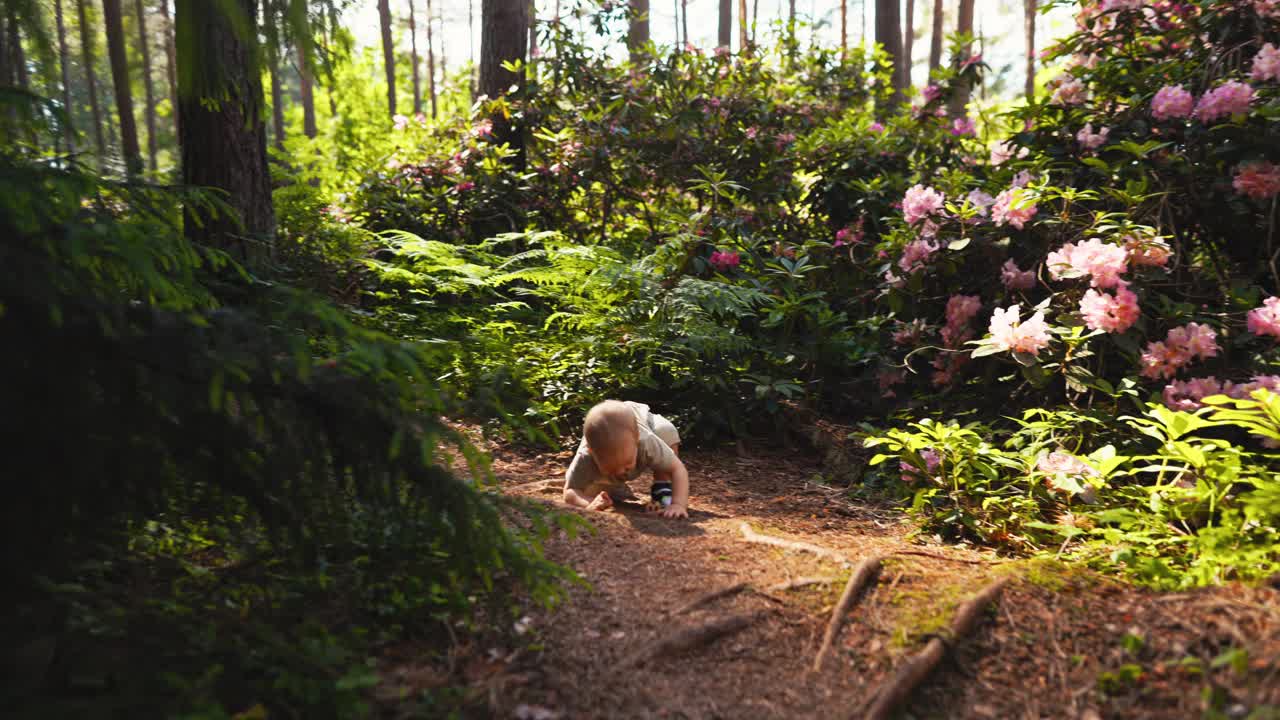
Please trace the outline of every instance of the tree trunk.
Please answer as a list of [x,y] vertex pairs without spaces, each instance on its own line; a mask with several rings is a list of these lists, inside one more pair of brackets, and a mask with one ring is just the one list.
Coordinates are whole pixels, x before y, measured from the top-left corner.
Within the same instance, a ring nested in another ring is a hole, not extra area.
[[[960,117],[965,115],[970,97],[970,87],[966,84],[961,82],[956,84],[950,103],[949,112],[954,117]],[[957,33],[968,35],[973,35],[974,0],[959,0],[959,8],[957,26]],[[972,51],[971,43],[966,42],[954,62],[961,63],[967,60]]]
[[475,45],[474,20],[474,0],[468,0],[468,27],[469,49],[469,58],[471,66],[469,75],[470,99],[474,102],[476,95],[477,77],[479,64],[477,60]]
[[720,0],[719,4],[718,27],[718,47],[723,48],[727,51],[731,48],[732,36],[732,0]]
[[75,154],[75,134],[72,119],[68,66],[69,62],[69,54],[67,46],[62,4],[62,0],[55,0],[55,17],[59,54],[59,66],[63,109],[65,116],[62,121],[68,154]]
[[929,66],[930,73],[940,67],[944,43],[944,0],[934,0],[931,20],[932,24]]
[[427,0],[428,23],[427,27],[428,55],[428,82],[430,98],[431,114],[432,119],[436,119],[438,115],[435,62],[435,55],[433,25],[431,21],[432,8],[432,4],[431,0]]
[[758,15],[760,0],[754,0],[752,7],[752,14],[750,38],[751,44],[754,46],[756,42],[756,35],[758,27]]
[[840,0],[840,48],[842,61],[847,55],[847,17],[848,15],[847,0]]
[[10,59],[14,73],[13,78],[17,87],[26,90],[30,90],[30,81],[16,8],[12,6],[9,10],[8,23],[9,49],[11,53]]
[[1033,99],[1035,92],[1036,50],[1035,34],[1036,26],[1037,0],[1024,0],[1024,26],[1026,46],[1026,72],[1024,92],[1029,103]]
[[285,149],[284,143],[286,134],[284,118],[282,85],[280,77],[281,69],[280,53],[278,47],[267,47],[268,56],[272,113],[272,133],[273,143],[276,149],[283,153]]
[[[528,26],[530,21],[527,3],[517,0],[482,0],[482,29],[479,92],[492,100],[506,95],[510,91],[519,92],[524,86],[524,73],[510,71],[502,67],[504,63],[525,59],[527,51]],[[492,118],[494,139],[498,142],[507,142],[516,153],[513,160],[516,167],[522,169],[525,165],[523,136],[520,129],[501,113]]]
[[111,69],[116,101],[121,140],[121,147],[127,173],[130,177],[138,175],[143,167],[134,114],[130,80],[124,39],[123,20],[120,0],[103,0],[104,23],[106,28]]
[[912,86],[913,53],[914,39],[914,20],[915,0],[907,0],[904,22],[903,49],[903,89]]
[[739,40],[740,52],[745,55],[750,54],[749,20],[747,4],[747,0],[738,0],[739,30]]
[[[794,49],[797,43],[796,36],[796,0],[788,0],[788,15],[787,36],[790,47]],[[793,49],[792,54],[795,54]]]
[[169,87],[170,109],[173,119],[175,136],[180,135],[177,94],[176,67],[176,54],[173,22],[170,15],[169,6],[169,0],[160,0],[161,13],[164,21],[165,48],[166,58],[166,70]]
[[[444,21],[442,15],[442,10],[439,5],[436,5],[435,18],[428,17],[429,28],[434,28],[434,35],[438,40],[438,51],[436,54],[438,58],[439,74],[442,86],[447,86],[448,74],[447,66],[446,39],[446,35],[444,31]],[[438,26],[432,23],[438,20]]]
[[[304,135],[309,138],[314,138],[318,135],[314,99],[314,77],[310,54],[310,43],[305,39],[300,39],[297,44],[298,49],[300,99],[303,109]],[[331,107],[331,115],[336,115],[337,113]]]
[[629,29],[627,39],[627,45],[632,63],[639,63],[645,47],[650,39],[649,13],[650,9],[649,0],[629,0]]
[[[416,10],[414,0],[409,0],[409,31],[411,43],[411,71],[413,98],[413,111],[415,115],[422,113],[419,72],[420,65],[416,42]],[[430,37],[430,0],[428,0],[428,37]]]
[[891,77],[894,90],[887,107],[881,109],[881,114],[886,115],[889,109],[900,102],[901,96],[903,72],[901,26],[899,10],[899,0],[876,0],[875,42],[884,48],[892,65]]
[[682,29],[683,41],[685,45],[689,44],[687,5],[687,0],[680,0],[680,12]]
[[[235,216],[221,215],[195,217],[196,208],[187,206],[183,231],[191,241],[223,249],[251,267],[269,257],[275,227],[267,162],[261,77],[254,59],[257,55],[256,0],[231,0],[222,4],[200,0],[176,0],[176,15],[182,125],[182,175],[186,185],[219,189]],[[224,13],[224,9],[243,15],[234,22]],[[247,34],[235,31],[243,23],[251,29]],[[206,101],[219,97],[217,104]]]
[[529,18],[528,33],[529,36],[527,48],[527,61],[537,54],[537,10],[536,0],[528,0],[528,14]]
[[396,98],[395,63],[389,0],[378,0],[377,6],[380,20],[382,44],[386,79],[389,114],[393,116],[397,114]]
[[138,27],[143,74],[144,95],[145,105],[144,110],[148,136],[147,150],[148,154],[148,168],[151,173],[157,172],[157,151],[155,103],[152,79],[151,74],[150,45],[146,27],[145,10],[143,0],[136,0],[135,5]]

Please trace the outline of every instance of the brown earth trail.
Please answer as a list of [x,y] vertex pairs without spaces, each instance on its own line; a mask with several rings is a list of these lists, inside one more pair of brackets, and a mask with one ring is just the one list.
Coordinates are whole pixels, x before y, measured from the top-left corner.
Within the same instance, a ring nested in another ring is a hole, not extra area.
[[[947,655],[905,699],[896,716],[914,718],[1191,718],[1204,716],[1265,718],[1268,707],[1280,708],[1280,591],[1236,586],[1167,594],[1136,588],[1053,562],[1007,562],[971,548],[908,541],[909,526],[897,509],[853,504],[842,491],[815,482],[820,465],[780,453],[744,457],[707,451],[688,453],[692,508],[688,522],[664,520],[637,506],[589,515],[598,532],[554,539],[546,547],[549,557],[578,571],[591,588],[573,590],[568,601],[551,611],[532,610],[501,641],[459,652],[450,676],[436,681],[469,685],[476,700],[467,716],[513,718],[861,718],[895,672],[934,638],[942,638]],[[494,470],[507,491],[553,502],[568,454],[535,455],[494,447]],[[881,568],[853,602],[818,671],[814,671],[816,652],[854,565],[877,554],[885,557]],[[1009,581],[968,636],[952,639],[947,631],[957,607],[1002,577]],[[745,541],[742,525],[752,534],[815,546],[828,554]],[[647,479],[632,483],[638,495],[646,495]]]

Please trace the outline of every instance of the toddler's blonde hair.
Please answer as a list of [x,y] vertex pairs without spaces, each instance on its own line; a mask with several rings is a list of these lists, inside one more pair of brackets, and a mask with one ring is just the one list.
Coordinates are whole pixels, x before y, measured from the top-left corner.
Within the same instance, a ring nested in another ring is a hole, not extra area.
[[607,455],[615,450],[624,439],[629,438],[634,441],[638,439],[638,428],[635,415],[625,403],[614,400],[606,400],[589,409],[584,421],[584,435],[589,449],[597,453]]

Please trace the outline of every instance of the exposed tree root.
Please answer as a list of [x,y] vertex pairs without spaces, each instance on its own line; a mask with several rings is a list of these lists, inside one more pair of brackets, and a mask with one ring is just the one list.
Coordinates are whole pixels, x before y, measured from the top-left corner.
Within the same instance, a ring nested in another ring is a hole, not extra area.
[[883,558],[881,555],[874,555],[863,560],[852,573],[837,604],[833,611],[821,644],[814,658],[813,671],[820,671],[825,658],[841,628],[845,617],[862,590],[880,569]]
[[[893,710],[921,683],[943,658],[947,642],[936,636],[929,640],[925,648],[910,659],[885,683],[871,700],[864,717],[868,720],[882,720],[889,717]],[[970,633],[977,623],[986,606],[995,601],[1010,579],[1004,578],[989,585],[958,608],[949,629],[950,640],[954,641]]]
[[616,667],[620,669],[630,668],[657,657],[681,652],[712,643],[721,637],[741,631],[758,620],[765,613],[750,613],[729,616],[698,626],[679,629],[660,638],[623,659]]
[[514,486],[503,488],[503,492],[508,493],[534,492],[543,493],[550,493],[562,491],[564,483],[562,480],[554,479],[547,479],[519,484]]
[[807,552],[845,565],[849,564],[848,558],[837,552],[811,544],[779,538],[758,533],[751,529],[748,523],[744,522],[739,527],[745,541],[749,542],[769,545],[786,549]]
[[789,591],[812,585],[827,584],[831,584],[834,579],[827,577],[802,577],[791,581],[773,585],[767,589],[771,592],[780,592]]
[[748,588],[748,583],[741,582],[736,584],[719,589],[703,595],[674,612],[673,615],[682,615],[704,606],[722,598],[734,595]]

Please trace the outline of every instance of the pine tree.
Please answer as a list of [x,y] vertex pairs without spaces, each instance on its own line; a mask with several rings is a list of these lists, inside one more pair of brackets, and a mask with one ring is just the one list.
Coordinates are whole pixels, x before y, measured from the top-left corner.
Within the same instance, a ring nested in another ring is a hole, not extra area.
[[931,20],[932,24],[931,40],[929,62],[929,69],[930,73],[940,67],[945,38],[944,33],[944,0],[934,0]]
[[726,50],[730,49],[732,40],[732,0],[720,0],[719,4],[718,23],[718,47]]
[[[413,111],[415,115],[420,114],[422,110],[420,86],[420,65],[416,42],[417,38],[416,21],[416,9],[414,0],[409,0],[408,8],[409,12],[408,22],[410,39],[411,55],[411,74],[413,98]],[[428,35],[430,35],[430,9],[428,5]]]
[[147,144],[148,158],[148,168],[152,174],[157,171],[157,149],[155,103],[152,79],[152,70],[150,56],[150,44],[146,25],[145,8],[143,0],[136,0],[135,5],[139,36],[139,47],[142,61],[145,109],[144,110],[148,136]]
[[122,152],[127,174],[132,177],[140,174],[143,166],[137,132],[124,36],[123,19],[120,0],[103,0],[104,23],[106,27],[111,70],[116,101]]
[[1024,26],[1026,49],[1026,64],[1024,93],[1029,102],[1035,95],[1036,47],[1035,35],[1036,27],[1037,0],[1024,0]]
[[67,46],[62,4],[62,0],[55,0],[55,17],[59,55],[59,65],[63,110],[65,114],[63,121],[64,135],[68,153],[75,153],[75,133],[71,115],[72,111],[68,68],[69,62],[69,54]]
[[389,114],[393,116],[397,114],[396,97],[395,66],[394,48],[393,43],[389,0],[378,0],[378,10],[380,22],[382,44],[387,90]]
[[632,62],[638,62],[645,47],[650,40],[649,9],[649,0],[629,0],[629,29],[627,39],[627,45]]
[[[957,33],[967,36],[973,35],[974,5],[974,0],[959,0],[959,6],[957,26]],[[970,97],[970,87],[964,83],[957,83],[950,101],[949,112],[954,117],[959,117],[965,115]],[[972,51],[971,43],[966,43],[962,49],[959,57],[955,58],[955,62],[964,63]]]
[[166,67],[166,74],[169,87],[170,109],[173,119],[175,136],[180,134],[178,108],[176,70],[176,56],[174,26],[169,9],[169,0],[160,0],[161,13],[164,26],[163,30],[165,39]]

